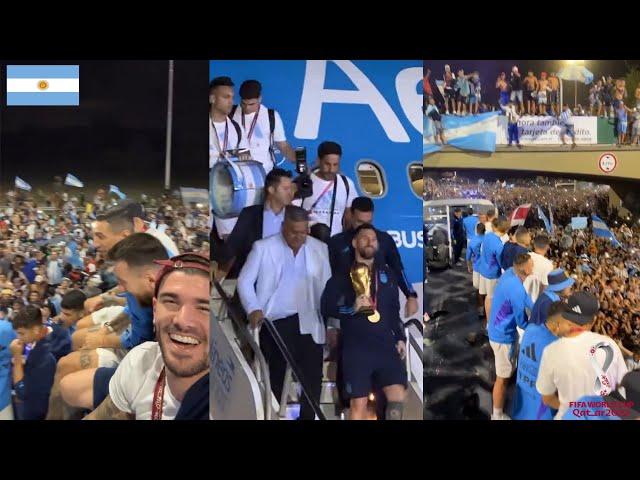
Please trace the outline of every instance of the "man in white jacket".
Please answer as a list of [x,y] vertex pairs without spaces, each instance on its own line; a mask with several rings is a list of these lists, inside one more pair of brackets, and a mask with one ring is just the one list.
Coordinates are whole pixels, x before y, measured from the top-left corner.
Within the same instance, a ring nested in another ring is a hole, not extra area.
[[[302,208],[290,205],[286,207],[281,233],[256,241],[238,278],[238,294],[253,328],[259,327],[265,319],[273,323],[298,366],[301,374],[309,388],[309,395],[319,403],[321,389],[323,358],[323,345],[325,341],[326,329],[320,313],[320,300],[326,284],[331,275],[327,245],[308,235],[308,213]],[[260,330],[260,345],[269,365],[271,389],[280,402],[287,363],[266,327]],[[301,402],[300,419],[313,419],[315,414],[304,396]]]

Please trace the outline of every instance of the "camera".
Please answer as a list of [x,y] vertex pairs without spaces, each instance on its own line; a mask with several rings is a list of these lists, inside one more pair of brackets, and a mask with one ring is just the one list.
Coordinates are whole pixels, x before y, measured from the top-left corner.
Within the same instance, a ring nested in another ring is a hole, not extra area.
[[297,186],[297,190],[295,196],[296,199],[304,199],[313,195],[313,184],[308,169],[307,160],[306,147],[297,147],[295,150],[295,168],[298,175],[293,181]]

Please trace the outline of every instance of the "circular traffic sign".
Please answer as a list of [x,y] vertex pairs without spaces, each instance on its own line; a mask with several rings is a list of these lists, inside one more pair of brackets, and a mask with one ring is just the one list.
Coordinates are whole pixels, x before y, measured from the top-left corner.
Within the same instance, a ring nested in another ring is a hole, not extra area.
[[608,152],[601,155],[599,159],[598,165],[601,171],[608,174],[614,171],[616,167],[618,162],[616,156],[612,153]]

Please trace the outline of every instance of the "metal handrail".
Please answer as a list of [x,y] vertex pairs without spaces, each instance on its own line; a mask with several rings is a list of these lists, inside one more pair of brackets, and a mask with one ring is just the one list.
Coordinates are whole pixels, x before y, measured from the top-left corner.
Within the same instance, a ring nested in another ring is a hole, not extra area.
[[404,326],[407,327],[410,325],[414,325],[422,335],[423,333],[423,326],[421,322],[417,319],[415,318],[411,318],[405,321],[404,322]]
[[272,414],[270,378],[268,365],[258,344],[253,337],[247,332],[245,327],[231,306],[231,302],[228,296],[218,281],[212,277],[213,284],[221,298],[227,309],[228,316],[236,326],[241,335],[253,351],[259,365],[265,392],[263,398],[264,402],[265,420],[270,420]]
[[319,420],[327,420],[319,405],[311,396],[308,392],[307,384],[289,350],[271,320],[265,318],[263,324],[268,330],[288,365],[291,369],[301,387],[302,392],[312,408]]

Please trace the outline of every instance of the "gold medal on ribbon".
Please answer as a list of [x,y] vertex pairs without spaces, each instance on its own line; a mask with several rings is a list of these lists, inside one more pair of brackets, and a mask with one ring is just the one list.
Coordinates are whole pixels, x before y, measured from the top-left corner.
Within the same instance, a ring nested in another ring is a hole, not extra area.
[[376,323],[380,321],[380,313],[376,310],[375,309],[373,314],[368,316],[368,320],[372,323]]

